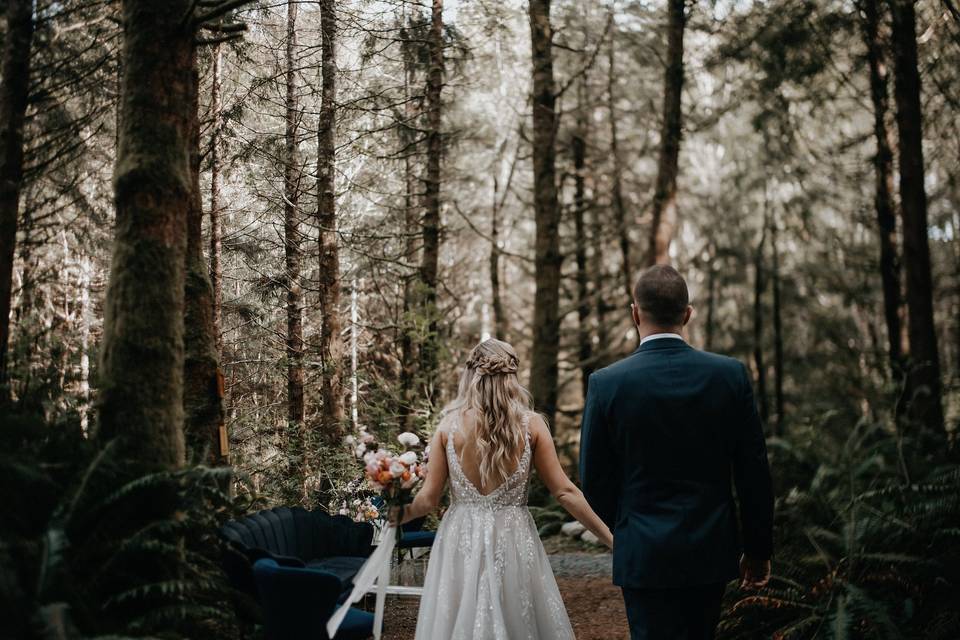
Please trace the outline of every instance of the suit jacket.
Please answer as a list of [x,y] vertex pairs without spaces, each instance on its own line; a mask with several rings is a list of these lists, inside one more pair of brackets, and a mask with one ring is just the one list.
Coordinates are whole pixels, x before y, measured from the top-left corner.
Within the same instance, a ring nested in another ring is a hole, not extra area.
[[[737,577],[740,549],[754,557],[769,558],[772,551],[773,494],[762,426],[757,413],[750,378],[745,366],[737,360],[694,349],[678,338],[660,338],[643,343],[632,355],[590,375],[581,433],[580,471],[583,491],[589,503],[614,532],[613,569],[614,584],[629,588],[675,588],[725,582]],[[732,483],[739,499],[742,542],[739,538]]]

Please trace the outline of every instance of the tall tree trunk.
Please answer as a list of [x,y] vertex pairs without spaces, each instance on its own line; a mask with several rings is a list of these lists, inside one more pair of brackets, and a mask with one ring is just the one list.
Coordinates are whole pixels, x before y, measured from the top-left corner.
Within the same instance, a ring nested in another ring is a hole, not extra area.
[[615,88],[616,84],[615,63],[615,44],[616,38],[615,21],[611,20],[611,30],[608,51],[608,74],[607,93],[610,128],[610,153],[613,166],[612,201],[615,223],[617,230],[621,256],[621,275],[627,300],[631,300],[633,295],[633,280],[630,250],[629,228],[626,215],[626,208],[623,195],[622,180],[623,168],[619,150],[619,143]]
[[79,279],[80,293],[81,352],[80,357],[80,373],[79,388],[81,399],[79,410],[81,431],[86,436],[89,432],[90,386],[90,354],[92,306],[91,302],[92,274],[93,269],[91,259],[83,256],[80,261],[80,275]]
[[216,328],[213,315],[214,303],[208,268],[203,252],[202,221],[203,216],[200,177],[199,75],[195,51],[191,63],[190,96],[190,185],[191,189],[187,214],[184,306],[184,374],[183,381],[184,433],[187,451],[194,461],[216,464],[222,462],[221,438],[220,429],[225,427]]
[[337,31],[334,0],[320,0],[320,8],[322,39],[322,87],[318,131],[319,271],[318,285],[320,309],[323,319],[319,341],[320,360],[323,372],[321,383],[321,426],[325,443],[339,443],[343,435],[344,400],[343,395],[343,340],[341,334],[342,323],[340,313],[341,286],[339,269],[338,224],[336,212],[334,167],[335,163],[336,68],[335,49]]
[[900,262],[897,247],[896,218],[894,198],[894,173],[892,145],[887,123],[889,109],[888,86],[888,70],[884,43],[880,30],[881,19],[880,0],[863,0],[861,26],[866,50],[870,76],[871,96],[874,114],[874,135],[877,150],[873,160],[875,175],[875,194],[874,201],[879,238],[880,258],[880,273],[883,293],[884,315],[887,332],[887,349],[891,375],[895,381],[899,381],[903,372],[903,340],[901,320],[902,295],[901,290]]
[[650,231],[648,264],[664,264],[669,262],[669,248],[677,223],[677,206],[676,201],[679,153],[682,134],[682,89],[684,78],[683,45],[686,18],[685,9],[685,0],[668,0],[668,31],[667,56],[664,83],[663,114],[657,175],[652,210],[652,219]]
[[590,208],[590,239],[592,250],[590,257],[590,264],[591,278],[593,285],[593,299],[598,350],[594,354],[594,360],[597,367],[603,366],[608,360],[610,355],[610,344],[606,319],[608,309],[604,294],[607,279],[604,267],[604,252],[606,248],[603,231],[604,226],[599,207],[595,206]]
[[552,430],[558,402],[558,365],[560,332],[559,291],[562,260],[559,239],[560,214],[555,173],[555,138],[557,125],[552,50],[552,29],[550,21],[550,0],[529,0],[532,58],[534,200],[536,232],[535,249],[535,290],[530,390],[537,408],[546,418]]
[[[500,267],[500,235],[503,222],[501,215],[503,207],[510,192],[520,153],[519,146],[511,161],[505,182],[501,184],[504,171],[504,153],[512,136],[508,129],[497,134],[500,140],[497,146],[497,153],[492,172],[493,176],[493,191],[491,217],[491,245],[489,258],[492,306],[494,317],[494,334],[497,339],[508,340],[509,323],[503,303]],[[497,99],[502,101],[507,98],[507,84],[504,71],[503,42],[502,34],[498,34],[494,41],[497,79]]]
[[927,203],[924,182],[925,171],[922,144],[922,119],[921,84],[918,62],[914,0],[891,0],[892,7],[895,79],[894,92],[897,109],[896,118],[898,127],[901,209],[903,227],[910,358],[907,389],[912,396],[908,417],[936,434],[944,431],[944,420],[941,398],[940,367],[933,307],[933,286],[928,238]]
[[210,276],[213,295],[213,318],[217,349],[222,356],[222,233],[221,188],[221,142],[220,138],[222,123],[222,54],[220,44],[214,44],[211,95],[211,115],[212,121],[210,149],[211,167],[210,208]]
[[[954,203],[953,227],[954,235],[954,240],[952,244],[954,256],[954,277],[956,282],[960,282],[960,201],[959,197]],[[955,381],[960,382],[960,288],[958,288],[956,302],[956,310],[954,316],[954,327],[955,335],[953,347],[954,347],[954,365],[953,376]]]
[[574,198],[574,212],[576,243],[575,247],[577,295],[578,329],[578,359],[580,363],[582,394],[586,398],[589,377],[594,369],[592,343],[592,332],[590,327],[591,307],[587,253],[588,238],[585,225],[586,195],[586,153],[587,119],[586,114],[584,78],[578,85],[578,100],[575,129],[571,143],[575,187]]
[[359,378],[358,374],[359,360],[359,298],[357,281],[354,280],[351,287],[350,296],[350,358],[351,362],[350,381],[351,427],[356,432],[359,427]]
[[489,262],[490,272],[492,305],[494,317],[494,334],[497,339],[506,340],[509,332],[509,323],[503,303],[500,267],[500,258],[502,254],[500,243],[501,230],[502,224],[501,213],[510,191],[519,157],[519,147],[510,164],[505,181],[501,189],[500,176],[504,175],[503,155],[509,140],[509,135],[505,135],[502,141],[498,146],[497,158],[493,170],[493,191],[492,195],[490,249]]
[[493,180],[493,199],[491,213],[491,225],[489,265],[489,270],[491,289],[492,308],[494,317],[494,334],[497,339],[505,340],[507,330],[505,312],[503,305],[500,282],[500,215],[499,182],[498,176],[494,175]]
[[420,275],[422,291],[423,315],[427,322],[427,332],[420,347],[420,371],[427,395],[432,405],[437,396],[436,377],[438,362],[438,320],[437,297],[440,236],[440,191],[442,148],[441,130],[442,120],[441,93],[444,79],[443,38],[443,0],[433,0],[432,5],[429,44],[429,65],[426,90],[426,121],[427,135],[426,178],[424,188],[424,213],[422,225],[423,245]]
[[785,417],[785,405],[783,385],[784,381],[784,343],[782,325],[782,305],[780,264],[777,223],[773,221],[771,225],[772,267],[771,271],[773,303],[774,357],[774,387],[776,415],[776,434],[782,434]]
[[32,0],[8,0],[6,4],[6,30],[0,69],[2,80],[0,87],[0,405],[9,400],[8,377],[8,357],[13,268],[17,233],[20,195],[23,176],[23,129],[29,93],[31,48],[34,30]]
[[303,455],[303,429],[305,416],[304,395],[304,363],[302,317],[302,289],[301,276],[302,258],[299,203],[301,174],[298,135],[300,114],[296,80],[296,24],[298,4],[295,0],[287,0],[285,91],[285,156],[284,179],[284,240],[287,293],[286,298],[287,329],[286,336],[287,382],[287,412],[289,443],[289,453],[295,458]]
[[124,0],[121,7],[124,27],[122,112],[120,142],[114,176],[116,219],[112,266],[105,306],[102,351],[98,439],[105,442],[116,438],[122,457],[148,466],[173,466],[183,463],[184,268],[186,255],[187,215],[191,205],[190,139],[191,131],[191,73],[194,50],[194,32],[183,21],[192,5],[188,0]]
[[764,328],[763,296],[766,286],[766,278],[764,266],[764,253],[767,230],[766,219],[754,258],[755,275],[754,302],[754,359],[757,376],[757,386],[756,393],[762,421],[767,424],[769,417],[769,410],[766,386],[766,368],[763,348]]
[[[402,147],[405,186],[404,203],[404,261],[408,264],[417,264],[419,239],[419,213],[416,200],[418,182],[415,170],[416,139],[415,132],[418,111],[412,90],[416,74],[416,58],[408,29],[407,18],[404,14],[404,25],[400,32],[404,70],[404,121],[399,128],[399,136]],[[408,431],[412,429],[416,391],[417,359],[416,346],[417,324],[414,317],[417,309],[417,281],[420,276],[418,272],[404,274],[404,284],[400,342],[401,351],[400,404],[399,419],[401,430]]]

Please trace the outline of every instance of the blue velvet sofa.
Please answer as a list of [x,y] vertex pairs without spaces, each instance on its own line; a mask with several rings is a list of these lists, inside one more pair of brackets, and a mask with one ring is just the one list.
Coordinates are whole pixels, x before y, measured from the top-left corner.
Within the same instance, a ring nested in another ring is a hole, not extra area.
[[254,580],[253,564],[261,559],[271,559],[280,567],[315,569],[334,576],[340,581],[340,592],[347,592],[352,586],[352,579],[372,551],[373,526],[366,523],[357,523],[344,516],[332,516],[320,511],[308,511],[299,507],[280,507],[256,513],[225,523],[219,533],[224,543],[224,568],[233,585],[240,591],[259,598],[260,593]]
[[[336,575],[317,569],[281,566],[272,558],[263,558],[255,563],[253,570],[263,611],[264,632],[266,640],[329,640],[326,625],[340,598],[342,583]],[[336,640],[362,640],[372,636],[374,615],[355,608],[350,608],[336,635]]]

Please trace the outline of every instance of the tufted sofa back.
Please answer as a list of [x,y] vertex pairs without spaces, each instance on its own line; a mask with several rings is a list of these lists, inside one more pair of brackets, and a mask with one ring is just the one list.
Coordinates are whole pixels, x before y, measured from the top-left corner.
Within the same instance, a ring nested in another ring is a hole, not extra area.
[[221,537],[227,541],[224,560],[224,567],[231,579],[238,588],[251,594],[256,593],[251,570],[253,562],[261,558],[272,558],[286,566],[303,566],[311,562],[337,556],[367,557],[371,552],[373,527],[365,523],[357,523],[344,516],[332,516],[320,511],[308,511],[300,507],[278,507],[248,515],[242,518],[225,523],[220,530]]

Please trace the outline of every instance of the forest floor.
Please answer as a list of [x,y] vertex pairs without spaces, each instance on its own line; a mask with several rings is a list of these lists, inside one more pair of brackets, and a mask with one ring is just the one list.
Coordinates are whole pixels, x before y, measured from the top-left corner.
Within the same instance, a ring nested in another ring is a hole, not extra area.
[[[629,637],[621,591],[610,582],[611,558],[608,553],[593,553],[580,551],[564,543],[550,544],[545,540],[545,546],[550,554],[551,561],[577,640],[625,640]],[[384,640],[413,640],[416,626],[418,600],[409,598],[387,599]]]

